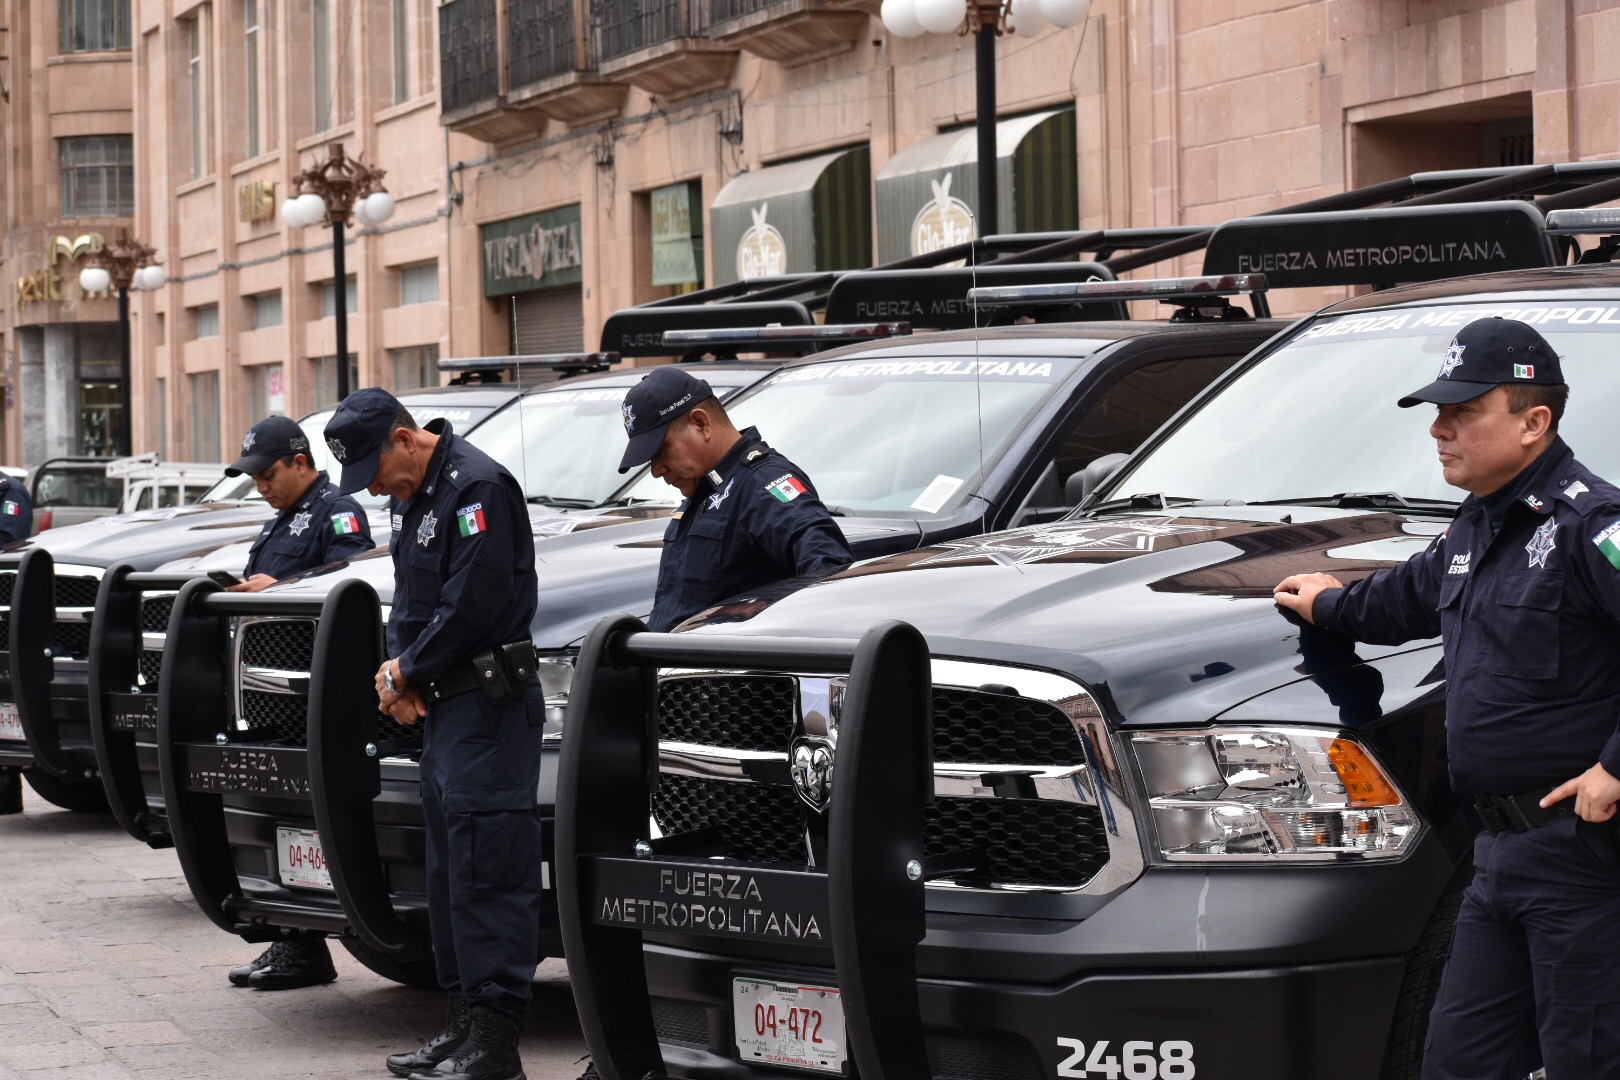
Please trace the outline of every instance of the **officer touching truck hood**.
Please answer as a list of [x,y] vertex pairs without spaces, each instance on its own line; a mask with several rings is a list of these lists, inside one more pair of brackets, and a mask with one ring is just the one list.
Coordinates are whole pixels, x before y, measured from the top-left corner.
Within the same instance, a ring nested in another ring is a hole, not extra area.
[[665,533],[650,629],[664,632],[709,606],[743,591],[793,576],[830,574],[854,560],[849,545],[803,471],[763,442],[756,428],[738,431],[706,382],[673,365],[655,369],[624,396],[623,417],[629,441],[619,469],[621,473],[650,462],[652,473],[680,491],[684,497]]
[[1422,555],[1347,586],[1326,574],[1295,575],[1276,586],[1277,603],[1322,627],[1379,645],[1441,636],[1447,680],[1447,748],[1453,786],[1471,795],[1487,828],[1474,845],[1475,876],[1464,895],[1448,962],[1430,1022],[1424,1080],[1518,1080],[1540,1066],[1558,1080],[1613,1076],[1620,1059],[1620,996],[1612,989],[1620,961],[1620,841],[1615,817],[1620,778],[1620,490],[1583,467],[1556,432],[1568,396],[1559,357],[1535,329],[1518,321],[1487,317],[1459,330],[1433,382],[1398,402],[1403,408],[1426,402],[1439,408],[1431,429],[1447,482],[1470,491],[1451,526]]

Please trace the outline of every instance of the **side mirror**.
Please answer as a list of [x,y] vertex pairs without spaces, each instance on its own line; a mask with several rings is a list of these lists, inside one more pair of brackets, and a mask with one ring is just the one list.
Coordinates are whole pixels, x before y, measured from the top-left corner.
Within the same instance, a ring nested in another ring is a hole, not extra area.
[[1065,482],[1064,493],[1065,502],[1071,506],[1077,506],[1082,502],[1094,491],[1127,459],[1128,455],[1123,453],[1113,453],[1096,458],[1081,471],[1070,476]]

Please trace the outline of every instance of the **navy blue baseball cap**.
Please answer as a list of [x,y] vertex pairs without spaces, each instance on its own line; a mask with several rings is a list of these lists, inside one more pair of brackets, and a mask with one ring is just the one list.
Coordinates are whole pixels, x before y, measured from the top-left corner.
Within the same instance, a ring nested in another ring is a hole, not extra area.
[[1459,331],[1446,351],[1441,368],[1435,381],[1399,400],[1399,407],[1408,408],[1421,403],[1456,404],[1476,398],[1503,384],[1560,384],[1564,382],[1559,356],[1533,327],[1517,320],[1492,317],[1474,320]]
[[226,476],[237,476],[243,474],[256,475],[270,468],[275,462],[299,453],[305,454],[313,464],[309,439],[300,426],[290,418],[278,415],[266,418],[253,426],[242,440],[240,457],[225,469]]
[[378,463],[384,444],[393,428],[400,404],[388,391],[375,387],[369,387],[355,391],[341,403],[323,431],[328,447],[335,459],[343,466],[338,487],[341,494],[348,495],[368,487],[376,477]]
[[618,471],[623,473],[649,462],[658,452],[669,424],[715,395],[708,383],[673,365],[657,367],[627,392],[622,407],[624,424],[629,441]]

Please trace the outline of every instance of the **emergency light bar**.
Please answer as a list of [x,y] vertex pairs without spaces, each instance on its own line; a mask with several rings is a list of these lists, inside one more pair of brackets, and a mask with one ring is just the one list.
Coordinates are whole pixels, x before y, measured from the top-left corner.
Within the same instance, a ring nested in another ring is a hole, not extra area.
[[670,330],[663,334],[663,344],[672,346],[742,345],[752,343],[776,345],[804,343],[825,344],[830,342],[853,341],[909,335],[912,329],[908,322],[878,323],[723,328],[706,330]]
[[1612,235],[1620,234],[1620,208],[1600,208],[1596,209],[1572,209],[1550,211],[1546,217],[1546,232],[1550,235],[1589,235],[1593,234]]
[[610,352],[539,354],[461,358],[443,358],[438,361],[438,370],[448,372],[496,371],[535,368],[577,370],[598,370],[607,368],[619,360],[619,353]]
[[968,294],[969,303],[978,308],[1038,304],[1068,304],[1093,301],[1161,300],[1171,302],[1197,301],[1208,298],[1263,293],[1268,287],[1265,275],[1256,273],[1212,276],[1135,280],[1118,280],[1010,286],[989,286],[972,288]]

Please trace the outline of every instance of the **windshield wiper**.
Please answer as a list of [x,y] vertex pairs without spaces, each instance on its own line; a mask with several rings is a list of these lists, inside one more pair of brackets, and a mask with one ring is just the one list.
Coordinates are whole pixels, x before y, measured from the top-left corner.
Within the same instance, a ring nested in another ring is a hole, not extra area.
[[598,505],[594,500],[579,498],[568,498],[542,494],[529,496],[527,500],[529,503],[550,505],[568,508],[593,508]]
[[1291,505],[1342,508],[1397,509],[1406,511],[1454,513],[1461,501],[1403,496],[1394,492],[1344,492],[1326,496],[1312,496],[1248,501],[1247,505]]
[[626,496],[616,499],[607,500],[593,505],[599,508],[626,508],[638,505],[653,504],[674,506],[676,501],[668,499],[659,499],[643,497]]
[[1104,501],[1084,508],[1083,517],[1118,510],[1168,509],[1172,506],[1190,505],[1208,501],[1197,497],[1170,496],[1156,493],[1140,493]]

